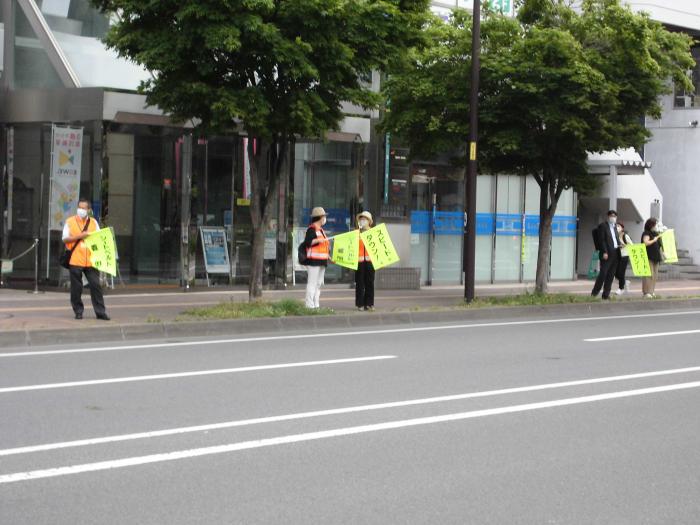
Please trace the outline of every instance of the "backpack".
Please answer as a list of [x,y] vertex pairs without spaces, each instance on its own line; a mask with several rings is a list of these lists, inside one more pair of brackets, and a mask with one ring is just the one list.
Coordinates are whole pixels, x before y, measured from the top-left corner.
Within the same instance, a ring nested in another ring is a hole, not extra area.
[[299,245],[297,249],[298,260],[300,265],[306,265],[308,261],[307,252],[307,248],[304,240]]

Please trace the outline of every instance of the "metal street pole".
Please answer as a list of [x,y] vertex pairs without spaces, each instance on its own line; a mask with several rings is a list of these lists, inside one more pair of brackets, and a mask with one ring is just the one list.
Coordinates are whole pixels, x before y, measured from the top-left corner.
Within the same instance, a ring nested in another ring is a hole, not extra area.
[[467,174],[465,184],[465,214],[464,249],[465,293],[465,301],[469,303],[475,299],[475,269],[476,247],[476,195],[477,161],[478,117],[478,105],[480,58],[480,0],[474,0],[473,9],[471,82],[470,91],[470,123]]

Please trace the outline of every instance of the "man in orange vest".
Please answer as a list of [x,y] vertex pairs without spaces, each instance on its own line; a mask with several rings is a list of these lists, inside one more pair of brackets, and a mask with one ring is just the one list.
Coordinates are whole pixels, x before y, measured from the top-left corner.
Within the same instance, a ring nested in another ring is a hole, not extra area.
[[69,268],[71,291],[71,303],[76,319],[83,319],[84,305],[81,298],[83,287],[82,278],[84,274],[88,282],[93,308],[98,319],[109,321],[111,317],[107,315],[99,279],[99,272],[92,265],[90,258],[90,250],[83,240],[89,235],[100,230],[97,221],[89,216],[89,202],[85,199],[80,199],[76,215],[67,219],[63,229],[62,238],[67,250],[73,250],[70,259]]

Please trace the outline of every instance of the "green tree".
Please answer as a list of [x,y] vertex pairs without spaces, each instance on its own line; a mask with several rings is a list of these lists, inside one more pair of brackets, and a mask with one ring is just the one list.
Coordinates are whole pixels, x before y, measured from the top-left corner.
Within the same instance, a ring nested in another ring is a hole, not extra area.
[[[587,171],[587,154],[642,145],[650,136],[644,125],[643,115],[660,116],[659,97],[671,90],[671,79],[691,89],[686,72],[693,64],[688,36],[668,31],[644,14],[636,14],[616,0],[584,0],[579,11],[573,10],[565,0],[523,0],[516,18],[488,12],[482,24],[482,40],[478,158],[482,172],[532,176],[539,184],[539,243],[536,276],[536,291],[547,292],[551,245],[551,227],[561,193],[569,187],[586,194],[596,183]],[[410,145],[414,155],[427,156],[446,151],[461,151],[461,163],[468,130],[471,47],[471,14],[458,11],[447,24],[435,19],[426,30],[428,45],[411,51],[409,64],[386,83],[386,96],[392,101],[382,126],[401,135]]]
[[281,171],[294,137],[321,138],[325,131],[337,128],[343,116],[341,104],[348,102],[367,108],[377,106],[382,99],[362,81],[374,70],[388,70],[419,38],[429,0],[92,0],[96,7],[113,15],[115,23],[105,40],[108,46],[151,71],[154,75],[140,87],[150,105],[158,106],[178,120],[196,122],[200,133],[227,132],[240,128],[250,139],[248,149],[251,173],[252,264],[249,297],[254,300],[262,296],[262,281],[264,234],[276,201]]

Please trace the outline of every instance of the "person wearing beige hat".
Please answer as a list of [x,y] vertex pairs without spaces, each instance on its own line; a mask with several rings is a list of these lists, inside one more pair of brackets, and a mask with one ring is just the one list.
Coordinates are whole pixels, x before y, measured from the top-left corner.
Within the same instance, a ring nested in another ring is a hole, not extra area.
[[306,260],[304,263],[307,269],[307,280],[305,302],[306,308],[319,308],[320,294],[322,285],[324,284],[325,271],[330,257],[330,242],[322,227],[326,224],[326,211],[321,207],[313,207],[311,214],[311,224],[307,230],[304,242],[306,249]]
[[[374,311],[374,293],[375,271],[368,252],[365,247],[363,242],[360,238],[358,253],[358,268],[355,273],[355,299],[357,310]],[[366,210],[357,215],[356,220],[360,232],[366,231],[372,227],[373,223],[373,219],[371,213]]]

